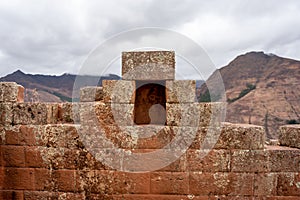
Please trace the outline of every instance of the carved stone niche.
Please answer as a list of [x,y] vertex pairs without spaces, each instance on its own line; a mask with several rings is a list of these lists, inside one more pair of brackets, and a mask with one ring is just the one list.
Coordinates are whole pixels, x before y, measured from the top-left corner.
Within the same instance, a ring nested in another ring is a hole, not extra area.
[[136,91],[134,109],[134,120],[135,124],[139,125],[144,124],[151,124],[166,125],[166,94],[165,81],[161,81],[136,81]]

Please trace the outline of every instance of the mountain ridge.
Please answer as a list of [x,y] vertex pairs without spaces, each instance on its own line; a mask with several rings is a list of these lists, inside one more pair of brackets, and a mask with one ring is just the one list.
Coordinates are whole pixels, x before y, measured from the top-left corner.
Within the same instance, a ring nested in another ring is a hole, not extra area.
[[[265,127],[268,138],[277,138],[277,131],[279,126],[285,124],[292,122],[299,123],[300,119],[300,80],[300,61],[282,57],[272,54],[266,54],[263,52],[250,52],[238,56],[227,65],[218,70],[222,77],[225,88],[227,107],[227,112],[226,121],[237,123],[247,123],[260,125]],[[206,83],[211,85],[217,88],[217,72],[214,72],[208,79]],[[207,87],[205,83],[198,92],[200,100],[204,100],[204,94],[207,94]],[[214,93],[209,95],[217,96]]]
[[[20,70],[18,70],[1,78],[0,77],[0,81],[9,81],[16,82],[21,85],[25,87],[25,102],[33,101],[52,102],[77,101],[79,98],[79,91],[81,87],[88,86],[102,86],[102,80],[106,79],[117,80],[121,78],[118,75],[110,74],[104,76],[78,75],[71,74],[67,73],[60,75],[54,75],[32,74],[27,74]],[[74,86],[75,80],[76,84]]]

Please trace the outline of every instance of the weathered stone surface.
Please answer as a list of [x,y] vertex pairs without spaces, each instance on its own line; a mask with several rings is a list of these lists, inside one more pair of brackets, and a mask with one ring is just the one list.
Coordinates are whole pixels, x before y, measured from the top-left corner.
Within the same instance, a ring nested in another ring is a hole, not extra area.
[[[189,149],[187,153],[187,167],[189,171],[213,172],[229,172],[230,170],[230,151],[228,150],[201,150]],[[204,155],[206,156],[201,156]]]
[[153,172],[155,173],[151,173],[151,193],[156,194],[188,194],[189,184],[189,175],[188,173],[180,172]]
[[191,103],[195,102],[196,95],[195,97],[196,91],[196,81],[194,80],[176,80],[172,81],[166,81],[166,101],[169,103]]
[[24,200],[35,200],[40,199],[38,200],[51,199],[56,199],[73,200],[85,200],[86,198],[84,194],[75,193],[69,192],[57,192],[51,191],[53,192],[45,191],[24,191]]
[[194,172],[190,172],[190,193],[196,195],[211,195],[211,194],[215,195],[219,194],[228,195],[240,195],[244,196],[253,195],[253,174],[245,173],[234,173],[218,172],[212,173]]
[[7,145],[1,147],[1,156],[2,166],[11,167],[25,167],[25,160],[24,147],[22,146]]
[[99,101],[103,100],[103,88],[101,87],[95,87],[89,86],[91,87],[85,87],[80,89],[80,101],[83,102],[90,102]]
[[223,123],[222,131],[214,148],[219,149],[247,149],[245,150],[263,149],[264,147],[265,139],[265,135],[264,128],[260,126],[251,125],[247,124],[233,124],[229,123],[225,122],[227,123]]
[[0,82],[0,102],[23,102],[24,100],[24,87],[14,82]]
[[277,190],[277,194],[281,196],[288,196],[286,195],[295,196],[300,196],[300,173],[287,172],[285,173],[281,173],[278,175]]
[[6,200],[7,198],[7,200],[10,199],[21,199],[23,200],[24,198],[24,196],[23,191],[13,190],[1,190],[0,193],[0,199]]
[[188,104],[175,104],[168,103],[166,104],[167,120],[167,125],[172,126],[185,126],[198,127],[199,125],[200,114],[199,105],[198,103]]
[[269,156],[270,170],[273,172],[300,172],[300,150],[296,148],[292,148],[281,146],[266,146],[266,150],[267,150]]
[[59,108],[58,104],[48,103],[15,103],[12,108],[13,118],[12,124],[33,124],[35,125],[38,124],[54,124],[58,122]]
[[135,99],[135,92],[136,86],[135,81],[121,80],[104,80],[102,81],[103,89],[103,99],[105,103],[134,103]]
[[292,147],[300,148],[300,125],[284,125],[286,126],[281,126],[279,130],[279,139],[280,145]]
[[106,138],[112,142],[116,145],[121,148],[129,149],[133,148],[134,149],[160,149],[170,143],[174,136],[173,130],[169,126],[146,125],[141,125],[139,126],[103,126],[102,129],[105,133]]
[[262,150],[233,150],[231,156],[231,171],[236,172],[269,172],[270,170],[269,156],[268,151]]
[[13,104],[11,103],[0,103],[0,124],[5,125],[10,125],[12,122],[13,118],[13,114],[12,110]]
[[[105,105],[105,107],[102,107],[102,104],[101,106],[96,108],[96,113],[99,119],[100,123],[109,124],[112,120],[114,125],[115,124],[119,126],[126,126],[133,125],[133,115],[134,105],[132,104],[112,104],[110,105]],[[106,117],[104,113],[108,114]],[[106,113],[105,111],[106,109]]]
[[13,105],[13,123],[16,124],[47,124],[48,108],[46,103],[18,103]]
[[167,125],[174,126],[183,126],[202,127],[206,127],[210,126],[219,127],[221,122],[222,122],[224,113],[224,103],[167,103],[166,105],[167,117]]
[[115,171],[88,171],[85,170],[81,171],[76,172],[77,191],[85,191],[86,193],[103,194],[132,194],[130,193],[139,194],[148,194],[150,191],[150,173],[127,173]]
[[251,149],[264,149],[264,131],[263,127],[251,125],[243,124],[231,124],[226,122],[224,123],[207,125],[203,127],[190,127],[190,128],[194,134],[189,136],[194,138],[190,147],[192,149],[242,149],[248,150]]
[[275,196],[277,192],[277,182],[278,174],[276,173],[256,173],[254,176],[254,195],[263,196]]
[[93,103],[84,103],[80,105],[80,124],[83,125],[88,125],[98,127],[113,125],[124,126],[129,126],[133,125],[133,113],[134,105],[132,104],[106,104],[102,102],[97,102]]
[[65,123],[80,123],[80,107],[81,103],[63,103],[58,105],[58,122]]
[[175,74],[175,52],[171,51],[154,51],[140,52],[122,52],[122,75],[123,79],[128,80],[174,80]]
[[48,103],[46,104],[47,110],[47,124],[54,124],[58,123],[59,106],[59,105],[55,103]]
[[37,127],[39,126],[33,125],[15,125],[13,126],[8,126],[3,129],[5,140],[5,144],[8,145],[18,145],[29,146],[33,146],[37,145],[36,138],[38,128]]
[[78,135],[76,127],[78,125],[64,124],[58,124],[56,125],[45,125],[37,126],[38,131],[37,129],[38,134],[36,134],[36,140],[38,145],[41,146],[52,147],[59,148],[57,147],[64,148],[70,148],[68,149],[76,148],[80,147],[82,145],[79,139],[79,135]]

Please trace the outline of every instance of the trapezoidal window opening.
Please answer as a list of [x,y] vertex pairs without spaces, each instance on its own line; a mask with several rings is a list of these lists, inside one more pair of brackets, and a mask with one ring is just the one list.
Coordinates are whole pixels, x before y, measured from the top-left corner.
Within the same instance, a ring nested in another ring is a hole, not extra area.
[[166,94],[165,81],[136,81],[136,92],[134,108],[134,122],[138,125],[149,124],[166,125]]

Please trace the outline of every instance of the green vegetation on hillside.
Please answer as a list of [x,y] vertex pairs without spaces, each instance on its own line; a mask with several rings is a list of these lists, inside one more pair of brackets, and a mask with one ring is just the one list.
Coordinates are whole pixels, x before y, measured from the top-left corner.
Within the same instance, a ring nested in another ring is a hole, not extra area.
[[300,122],[295,119],[290,119],[292,120],[287,120],[286,123],[289,124],[300,124]]
[[209,90],[205,90],[207,91],[203,94],[200,94],[199,98],[198,96],[198,102],[213,102],[217,101],[221,99],[221,95],[219,94],[210,94]]
[[239,95],[237,95],[239,96],[232,99],[228,98],[227,101],[229,103],[235,102],[237,100],[243,97],[249,93],[251,91],[255,89],[256,89],[256,85],[253,85],[249,83],[247,83],[246,86],[247,88],[241,91]]
[[[64,102],[72,102],[72,98],[65,96],[57,92],[53,91],[52,94],[58,97]],[[49,90],[48,92],[50,92]]]

